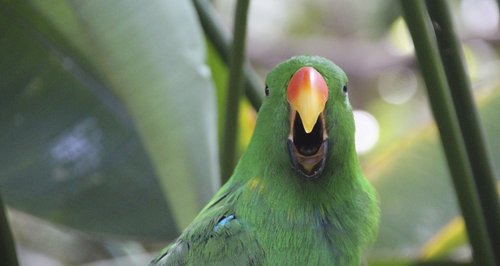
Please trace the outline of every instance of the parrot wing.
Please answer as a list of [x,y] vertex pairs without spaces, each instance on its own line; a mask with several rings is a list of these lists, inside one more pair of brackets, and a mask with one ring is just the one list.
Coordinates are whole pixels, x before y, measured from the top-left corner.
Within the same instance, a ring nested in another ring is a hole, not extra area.
[[252,231],[238,215],[233,208],[233,202],[237,197],[233,192],[224,193],[205,208],[177,240],[162,251],[160,256],[151,262],[150,266],[185,265],[260,265],[264,258],[264,252],[260,246]]

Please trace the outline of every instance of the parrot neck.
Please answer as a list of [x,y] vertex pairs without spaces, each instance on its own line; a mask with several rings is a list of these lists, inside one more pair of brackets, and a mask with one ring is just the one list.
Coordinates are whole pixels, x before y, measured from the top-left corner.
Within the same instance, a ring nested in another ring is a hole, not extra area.
[[[239,186],[238,199],[235,203],[235,215],[246,221],[250,228],[254,228],[263,250],[287,250],[287,259],[273,253],[268,256],[272,264],[291,264],[305,259],[300,255],[305,249],[318,254],[317,259],[313,264],[359,265],[360,251],[375,237],[376,223],[371,217],[376,217],[377,209],[372,189],[362,175],[354,148],[348,152],[330,152],[324,172],[315,180],[306,180],[293,168],[285,147],[271,149],[264,145],[257,148],[251,145],[241,160],[228,186]],[[302,261],[307,264],[312,262]]]

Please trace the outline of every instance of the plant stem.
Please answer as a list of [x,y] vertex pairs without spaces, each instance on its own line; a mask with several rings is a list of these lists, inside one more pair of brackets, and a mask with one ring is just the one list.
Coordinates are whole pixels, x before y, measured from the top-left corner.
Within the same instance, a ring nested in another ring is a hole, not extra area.
[[[443,0],[427,0],[428,11],[433,25],[441,57],[457,115],[471,167],[478,193],[489,236],[494,250],[500,251],[500,206],[496,190],[494,169],[491,159],[491,154],[486,143],[484,131],[474,102],[474,98],[471,91],[470,81],[463,60],[463,55],[460,42],[457,35],[454,30],[454,26],[448,3]],[[500,256],[496,255],[496,263],[500,266]]]
[[465,150],[464,144],[453,105],[450,96],[443,68],[439,59],[437,48],[432,35],[431,26],[425,12],[424,2],[417,0],[401,0],[402,11],[414,43],[417,57],[426,86],[430,104],[440,135],[447,161],[464,219],[475,260],[478,265],[495,265],[492,247],[488,237],[484,218],[481,212],[481,208],[472,175],[472,171]]
[[[193,0],[199,18],[204,31],[210,41],[221,58],[224,63],[229,64],[230,56],[230,39],[218,17],[216,12],[208,0]],[[243,70],[244,74],[245,89],[245,93],[251,104],[257,111],[262,103],[264,87],[259,77],[250,65],[246,63]]]
[[248,8],[249,4],[249,0],[237,0],[236,9],[234,20],[234,38],[231,52],[228,88],[226,107],[227,105],[225,122],[226,126],[223,134],[221,164],[221,184],[224,184],[228,180],[231,175],[235,165],[238,129],[238,124],[240,97],[243,85],[243,79],[242,79],[245,54],[244,55],[245,47]]
[[11,233],[6,214],[3,202],[1,195],[0,196],[0,233],[1,231],[0,238],[0,257],[3,265],[15,266],[19,264],[17,259],[14,241]]

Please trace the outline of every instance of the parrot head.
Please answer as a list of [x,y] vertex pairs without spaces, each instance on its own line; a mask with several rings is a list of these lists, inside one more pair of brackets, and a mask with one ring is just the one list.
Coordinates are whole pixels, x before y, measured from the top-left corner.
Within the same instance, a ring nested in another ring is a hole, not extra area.
[[[342,156],[350,155],[354,149],[354,122],[352,114],[352,110],[347,97],[347,76],[341,69],[330,61],[321,57],[305,56],[298,56],[290,59],[276,66],[268,75],[266,81],[266,99],[259,113],[272,113],[264,120],[273,120],[270,124],[276,125],[274,135],[268,139],[285,138],[282,143],[286,143],[288,155],[293,167],[302,176],[309,179],[320,178],[326,168],[332,169],[333,165],[328,165],[329,158],[338,157],[334,161],[342,160]],[[271,112],[262,111],[271,108],[279,111]]]

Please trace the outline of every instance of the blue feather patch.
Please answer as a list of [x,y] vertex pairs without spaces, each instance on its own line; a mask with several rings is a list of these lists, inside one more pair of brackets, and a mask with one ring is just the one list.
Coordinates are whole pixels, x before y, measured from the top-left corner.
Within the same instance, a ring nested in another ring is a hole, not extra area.
[[234,219],[235,219],[235,217],[234,215],[230,215],[228,216],[227,216],[220,220],[217,225],[215,225],[213,230],[216,232],[224,226],[229,222]]

